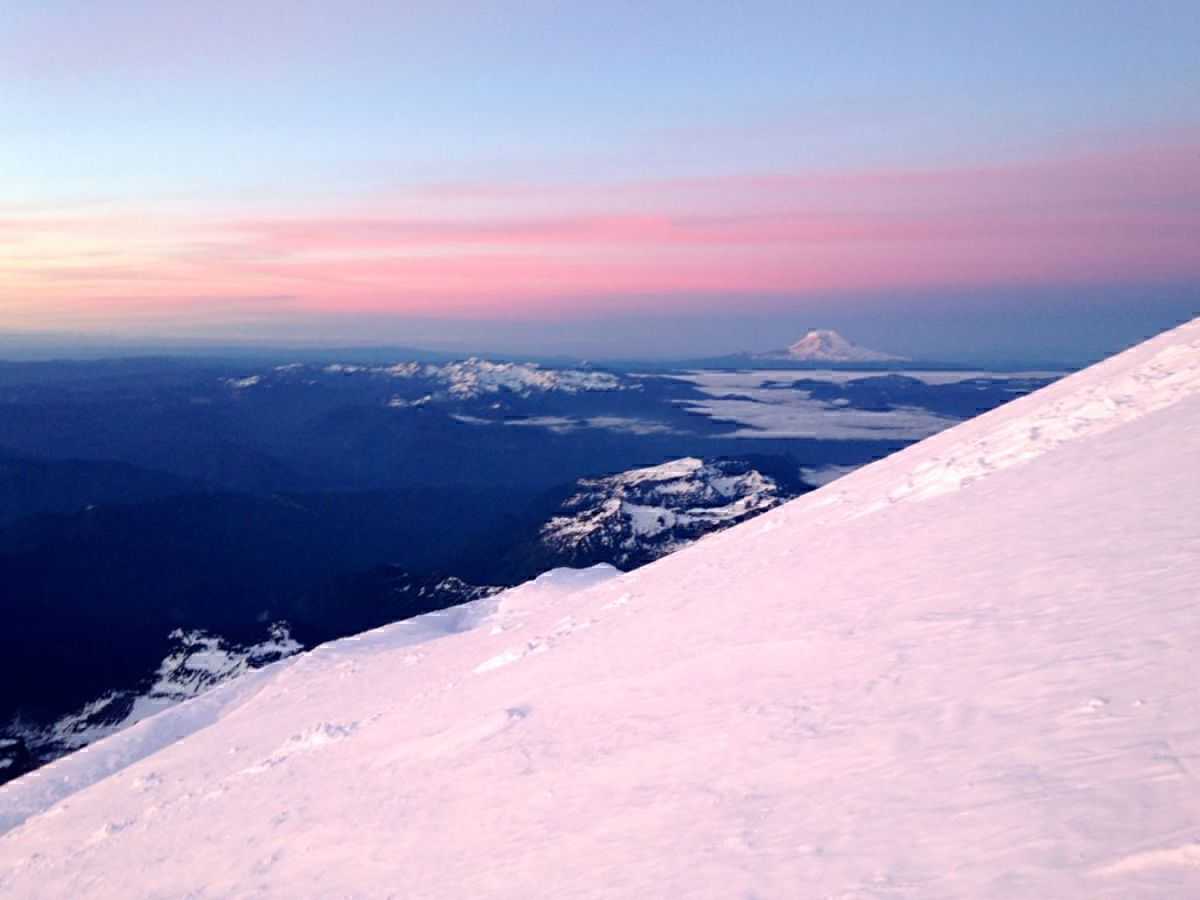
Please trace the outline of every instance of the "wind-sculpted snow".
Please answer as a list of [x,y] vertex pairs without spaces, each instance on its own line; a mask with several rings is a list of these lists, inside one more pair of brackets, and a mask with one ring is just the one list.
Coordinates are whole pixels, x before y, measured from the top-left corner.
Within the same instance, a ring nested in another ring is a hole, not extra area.
[[1200,480],[1191,476],[1200,445],[1200,324],[1195,322],[629,574],[560,575],[462,608],[325,646],[235,681],[0,790],[0,817],[19,826],[0,839],[0,896],[34,899],[83,897],[640,897],[1044,898],[1179,898],[1200,896],[1200,702],[1194,649],[1200,644]]
[[[1162,338],[1139,347],[925,441],[871,467],[874,477],[841,482],[811,501],[815,506],[837,506],[850,517],[870,514],[895,503],[926,500],[951,493],[1002,470],[1032,461],[1064,444],[1099,435],[1176,404],[1200,392],[1200,328],[1194,323],[1171,332],[1176,341],[1165,345]],[[893,477],[894,484],[883,483],[884,472]]]
[[[52,763],[16,782],[0,787],[0,835],[73,794],[210,725],[257,694],[268,680],[281,676],[291,665],[299,664],[302,672],[320,672],[350,656],[360,657],[382,651],[393,651],[486,625],[498,634],[519,624],[528,605],[601,582],[618,573],[611,566],[596,566],[588,570],[555,570],[519,587],[321,646],[302,657],[292,656],[299,648],[284,629],[273,629],[271,639],[234,654],[220,641],[198,632],[179,634],[179,648],[163,662],[153,690],[137,698],[130,713],[111,726],[93,726],[91,730],[67,728],[59,739],[80,746],[98,741],[75,754]],[[196,698],[178,705],[189,693]],[[100,730],[111,736],[99,741]]]
[[1061,444],[1106,431],[1172,405],[1200,390],[1200,338],[1165,348],[1146,361],[1098,385],[1081,380],[1050,402],[1043,401],[1025,415],[1008,411],[1005,424],[973,440],[960,441],[931,460],[916,466],[906,481],[889,494],[889,500],[924,499],[955,490],[993,472],[1034,459]]
[[[76,753],[58,760],[0,788],[0,836],[34,816],[49,810],[69,797],[209,726],[244,703],[260,689],[265,679],[276,673],[271,670],[287,666],[291,659],[226,683],[202,696],[159,713]],[[0,874],[0,892],[6,888],[4,877]]]
[[[191,707],[172,724],[170,718],[159,714],[249,673],[293,656],[302,649],[284,624],[271,625],[267,639],[249,646],[237,646],[199,630],[172,632],[173,649],[161,662],[152,684],[143,691],[110,692],[45,728],[14,729],[23,746],[41,760],[52,760],[133,727],[154,716],[156,723],[128,742],[126,748],[105,756],[106,765],[122,765],[121,760],[134,760],[190,732],[208,716],[203,707]],[[31,784],[41,773],[47,773],[46,783],[74,790],[91,782],[78,766],[63,762],[51,776],[54,763],[26,778]],[[0,809],[0,834],[18,822]],[[56,798],[56,788],[52,787],[42,795]],[[226,708],[227,699],[217,700],[217,708]],[[82,754],[71,758],[82,762]],[[27,815],[27,807],[17,815]]]

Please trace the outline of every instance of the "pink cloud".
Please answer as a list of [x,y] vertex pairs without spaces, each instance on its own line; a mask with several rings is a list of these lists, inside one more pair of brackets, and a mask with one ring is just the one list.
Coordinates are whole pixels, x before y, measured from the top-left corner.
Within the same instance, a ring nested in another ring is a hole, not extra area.
[[[197,219],[186,215],[145,217],[134,211],[68,216],[11,212],[0,218],[0,285],[27,310],[106,307],[117,312],[122,294],[151,300],[190,316],[198,310],[183,297],[288,296],[301,309],[448,315],[517,314],[536,316],[637,308],[648,303],[692,307],[723,295],[796,296],[842,292],[1200,279],[1200,141],[965,169],[761,174],[610,185],[422,188],[369,202],[369,212]],[[469,203],[471,189],[488,194],[484,204]]]

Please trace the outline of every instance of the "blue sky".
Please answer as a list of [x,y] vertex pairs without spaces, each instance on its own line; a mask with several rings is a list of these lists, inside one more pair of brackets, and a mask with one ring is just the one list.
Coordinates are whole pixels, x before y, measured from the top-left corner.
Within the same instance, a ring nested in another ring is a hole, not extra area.
[[[1188,250],[1200,241],[1200,5],[1193,3],[486,3],[78,3],[7,0],[0,32],[0,103],[7,134],[0,146],[0,330],[254,337],[335,336],[466,340],[498,323],[533,348],[586,321],[591,349],[618,352],[640,320],[677,321],[699,350],[707,321],[732,322],[730,341],[757,342],[762,322],[842,318],[871,334],[870,321],[920,322],[920,341],[977,310],[982,324],[996,296],[1040,310],[1051,295],[1082,336],[1107,330],[1098,320],[1166,322],[1194,301],[1200,265]],[[1016,321],[995,335],[997,350],[1022,338]]]

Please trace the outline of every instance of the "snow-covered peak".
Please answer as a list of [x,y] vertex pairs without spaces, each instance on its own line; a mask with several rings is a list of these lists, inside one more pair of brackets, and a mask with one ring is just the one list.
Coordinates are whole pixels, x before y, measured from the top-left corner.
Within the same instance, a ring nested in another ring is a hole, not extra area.
[[703,460],[695,457],[686,457],[656,465],[633,469],[606,479],[614,483],[631,484],[648,481],[657,482],[670,481],[691,478],[702,472],[705,465]]
[[1192,475],[1200,445],[1200,320],[862,469],[810,494],[629,574],[523,588],[482,601],[491,611],[439,628],[453,613],[388,626],[252,673],[0,789],[0,823],[23,823],[0,840],[0,895],[24,898],[214,896],[610,897],[1146,898],[1200,896],[1194,765],[1200,754],[1195,648],[1200,644],[1200,480]]
[[473,357],[465,360],[442,364],[401,363],[381,370],[396,378],[424,378],[442,383],[451,397],[459,399],[473,399],[492,394],[508,392],[522,396],[556,391],[566,393],[618,390],[622,388],[622,381],[611,373],[587,370],[545,368],[534,363],[500,363]]
[[470,398],[507,391],[521,395],[554,391],[569,393],[618,390],[621,386],[618,377],[605,372],[565,369],[546,369],[531,363],[497,363],[475,357],[461,362],[449,363],[436,368],[435,377],[448,384],[450,393],[458,398]]
[[[374,366],[340,363],[325,364],[319,371],[326,375],[387,377],[425,382],[441,396],[459,400],[469,400],[502,393],[510,393],[523,397],[554,392],[571,394],[621,390],[630,387],[623,379],[612,373],[588,369],[552,368],[529,362],[496,362],[475,357],[442,364],[414,362],[402,362],[385,366]],[[303,367],[289,366],[275,368],[276,377],[301,378],[309,371]],[[232,387],[248,387],[261,383],[262,376],[251,376],[245,379],[227,380]]]
[[786,356],[796,361],[838,363],[877,362],[898,361],[904,358],[882,352],[860,347],[833,330],[811,330],[787,349]]
[[540,541],[543,552],[558,561],[576,564],[602,558],[612,560],[619,568],[631,568],[675,551],[702,536],[730,526],[779,505],[792,495],[775,480],[743,461],[719,460],[709,463],[690,457],[599,478],[581,479],[560,510],[541,528]]

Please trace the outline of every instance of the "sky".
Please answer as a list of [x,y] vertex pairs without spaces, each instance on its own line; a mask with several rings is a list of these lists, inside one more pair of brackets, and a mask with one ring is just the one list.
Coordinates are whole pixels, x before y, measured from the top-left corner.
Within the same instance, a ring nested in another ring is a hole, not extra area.
[[884,350],[929,356],[1090,358],[1200,313],[1200,3],[1182,2],[713,2],[497,3],[484,0],[155,2],[0,0],[0,337],[88,334],[97,339],[156,338],[308,343],[381,343],[616,357],[706,354],[782,347],[810,327],[833,327]]

